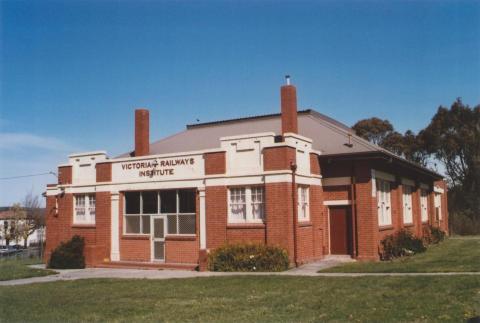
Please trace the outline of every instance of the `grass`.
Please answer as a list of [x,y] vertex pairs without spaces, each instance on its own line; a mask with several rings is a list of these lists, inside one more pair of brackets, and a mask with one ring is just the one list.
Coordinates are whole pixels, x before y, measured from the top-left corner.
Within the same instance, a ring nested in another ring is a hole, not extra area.
[[405,257],[391,261],[377,262],[364,262],[350,263],[322,270],[319,272],[372,273],[388,273],[397,272],[402,273],[409,272],[413,273],[418,272],[480,272],[480,236],[472,237],[450,238],[439,244],[429,246],[426,252],[410,257]]
[[41,263],[39,260],[29,259],[22,260],[12,259],[5,260],[0,260],[0,281],[10,280],[17,279],[33,277],[50,275],[55,273],[54,271],[42,269],[37,269],[28,267],[28,265],[38,264]]
[[160,280],[127,280],[97,279],[34,284],[23,286],[0,287],[0,321],[10,322],[27,321],[53,322],[80,321],[98,322],[109,321],[121,322],[142,321],[185,322],[287,322],[338,321],[449,321],[456,322],[480,315],[480,276],[430,277],[371,277],[349,278],[255,276],[221,277]]

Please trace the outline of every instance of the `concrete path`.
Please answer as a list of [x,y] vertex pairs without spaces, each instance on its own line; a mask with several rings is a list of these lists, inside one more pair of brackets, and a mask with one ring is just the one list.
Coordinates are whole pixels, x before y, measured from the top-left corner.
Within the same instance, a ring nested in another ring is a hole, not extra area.
[[[480,275],[480,272],[456,272],[434,273],[317,273],[318,270],[327,268],[338,265],[341,259],[327,259],[306,265],[283,272],[275,273],[249,273],[201,272],[181,270],[158,270],[124,269],[94,268],[81,269],[57,270],[58,274],[40,277],[36,277],[6,281],[0,281],[0,286],[8,286],[59,281],[63,281],[96,278],[112,278],[135,279],[161,279],[184,278],[227,276],[265,276],[269,275],[282,276],[297,276],[320,277],[363,277],[367,276],[386,277],[427,276],[444,276],[467,275]],[[44,265],[34,265],[35,268],[44,268]]]

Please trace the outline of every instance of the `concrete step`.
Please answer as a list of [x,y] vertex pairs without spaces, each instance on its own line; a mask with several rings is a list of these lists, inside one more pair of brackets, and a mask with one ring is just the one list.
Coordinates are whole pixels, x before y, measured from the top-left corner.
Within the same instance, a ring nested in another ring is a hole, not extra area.
[[327,261],[346,262],[354,262],[357,260],[353,259],[350,255],[326,255],[323,260]]
[[169,269],[186,270],[191,271],[195,270],[198,265],[196,264],[169,263],[140,262],[124,261],[112,261],[110,262],[106,262],[95,265],[96,268],[107,268],[130,269],[141,269],[150,270]]

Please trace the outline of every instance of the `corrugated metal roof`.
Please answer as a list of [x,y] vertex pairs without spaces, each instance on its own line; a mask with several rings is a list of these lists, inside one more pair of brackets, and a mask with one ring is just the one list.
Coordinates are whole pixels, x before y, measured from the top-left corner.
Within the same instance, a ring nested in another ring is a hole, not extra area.
[[[281,134],[281,114],[268,114],[241,118],[186,125],[186,130],[168,137],[161,139],[150,144],[150,154],[164,154],[220,148],[220,137],[269,132]],[[299,134],[313,140],[313,148],[319,151],[324,155],[337,155],[354,154],[370,152],[380,152],[401,160],[419,168],[433,172],[392,153],[385,149],[371,143],[364,139],[357,136],[351,128],[342,123],[312,109],[298,111],[298,122]],[[118,158],[132,156],[132,151],[118,156]]]
[[[154,142],[150,144],[150,154],[158,154],[182,152],[218,148],[220,145],[220,137],[266,132],[273,132],[277,134],[281,133],[281,114],[271,114],[265,115],[242,118],[187,125],[186,130]],[[299,134],[312,139],[314,148],[325,154],[335,154],[355,152],[361,152],[378,150],[379,148],[356,136],[351,128],[331,118],[311,109],[298,111]],[[351,137],[352,147],[345,146],[349,141],[349,134]],[[117,157],[128,157],[132,152],[123,154]]]

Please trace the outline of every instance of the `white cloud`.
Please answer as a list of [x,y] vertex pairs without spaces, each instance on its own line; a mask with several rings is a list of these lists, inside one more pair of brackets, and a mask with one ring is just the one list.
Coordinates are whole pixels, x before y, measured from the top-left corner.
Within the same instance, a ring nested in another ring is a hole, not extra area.
[[61,140],[53,137],[43,137],[38,135],[27,133],[0,133],[0,149],[8,149],[31,148],[35,148],[54,151],[70,151],[75,150],[74,148]]

